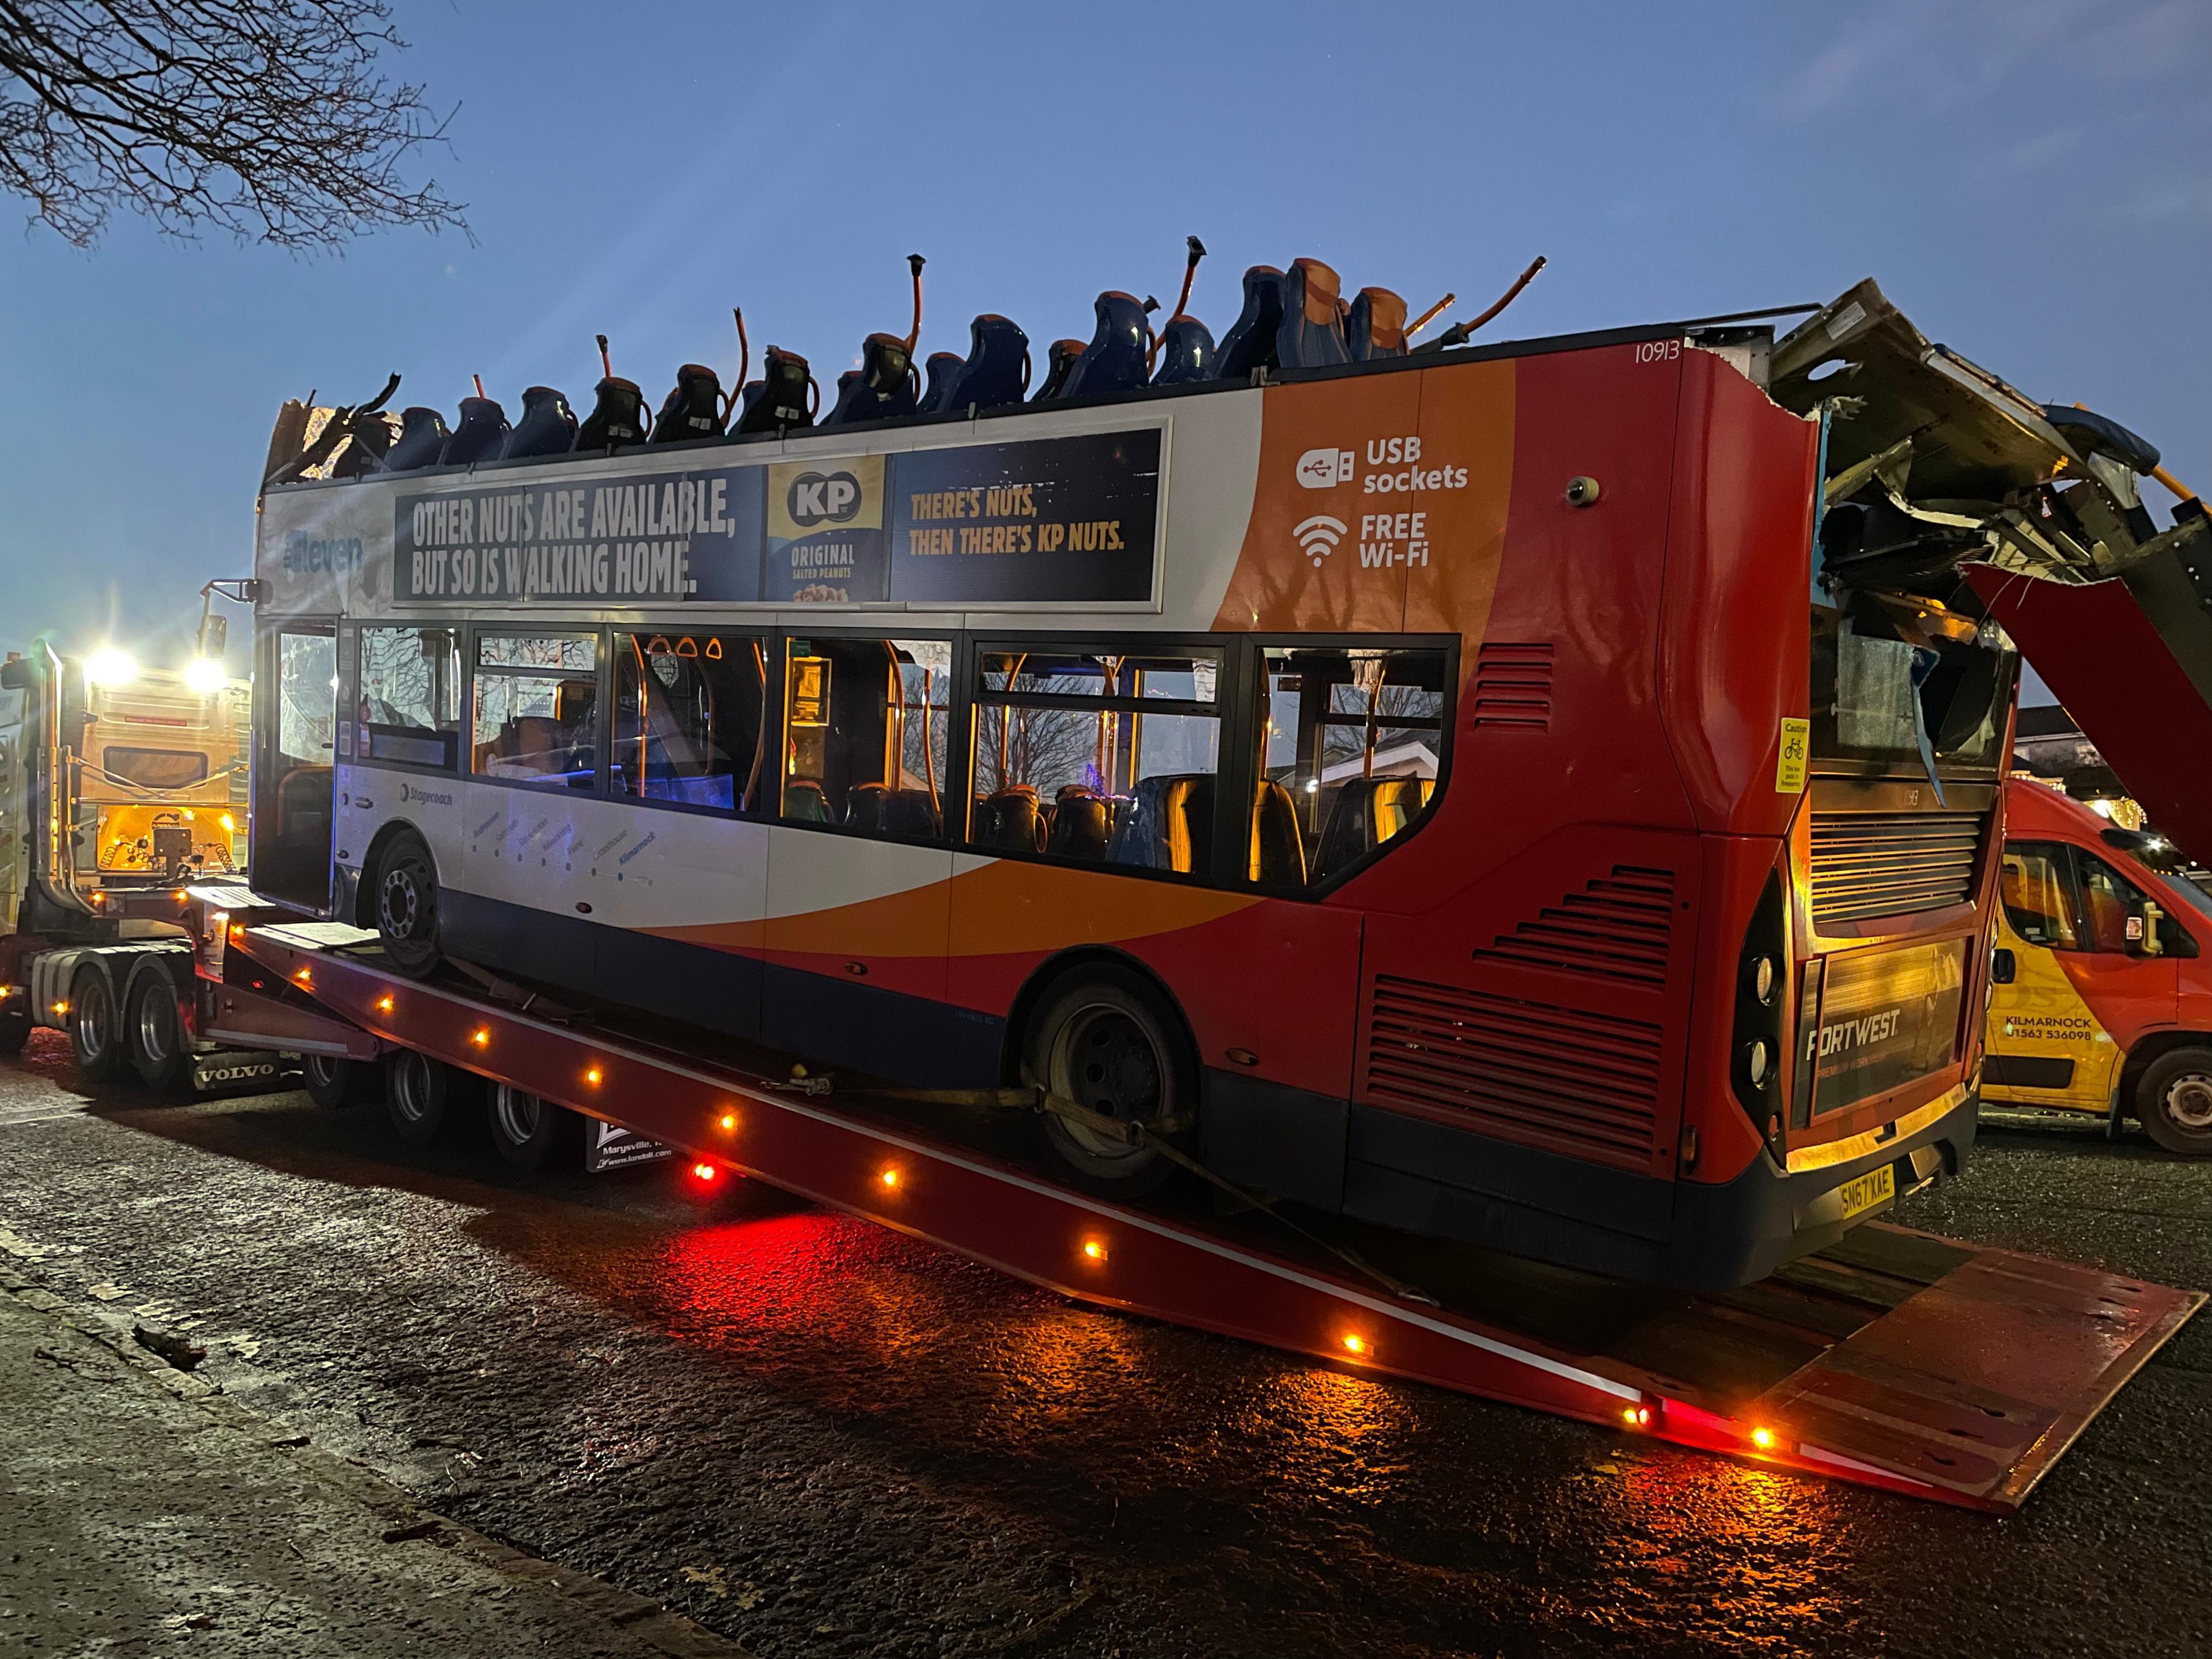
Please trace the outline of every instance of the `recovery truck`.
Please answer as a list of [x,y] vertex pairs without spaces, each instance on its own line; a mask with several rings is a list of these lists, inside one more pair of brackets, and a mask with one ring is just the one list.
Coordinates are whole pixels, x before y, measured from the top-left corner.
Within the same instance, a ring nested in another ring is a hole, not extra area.
[[[1083,1114],[1037,1085],[955,1092],[817,1074],[762,1046],[511,981],[450,957],[428,977],[394,961],[378,933],[226,881],[187,884],[173,923],[191,942],[200,1036],[322,1058],[320,1095],[333,1103],[381,1082],[395,1124],[416,1139],[487,1084],[500,1110],[545,1125],[574,1113],[678,1147],[704,1184],[739,1173],[927,1240],[1069,1297],[1251,1340],[1359,1371],[1411,1378],[1771,1465],[1990,1511],[2014,1510],[2111,1397],[2203,1304],[2204,1295],[1870,1221],[1752,1285],[1691,1292],[1413,1235],[1243,1193],[1182,1153],[1189,1180],[1139,1201],[1106,1199],[1039,1170],[1005,1127],[1023,1113]],[[2133,519],[2091,538],[2052,540],[2008,501],[1942,501],[1943,445],[1919,454],[1914,434],[1942,427],[1996,471],[2016,446],[2070,455],[2097,483],[2074,507],[2087,517],[2115,493],[2094,443],[2078,447],[2032,403],[1911,331],[1871,284],[1863,284],[1778,340],[1753,343],[1822,422],[1830,518],[1820,548],[1830,567],[1960,560],[1961,546],[1979,549],[1999,589],[2095,583],[2198,538],[2191,520],[2164,536]],[[1662,354],[1698,344],[1683,325],[1607,336],[1602,349]],[[1912,621],[1948,639],[1972,628],[1973,619],[1936,606]],[[2046,462],[2022,468],[2021,497],[2044,498]]]

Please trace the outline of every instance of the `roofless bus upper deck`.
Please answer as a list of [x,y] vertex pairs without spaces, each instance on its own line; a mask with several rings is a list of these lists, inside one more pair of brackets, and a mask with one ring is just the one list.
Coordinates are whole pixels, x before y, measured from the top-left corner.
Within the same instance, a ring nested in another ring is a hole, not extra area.
[[[440,955],[916,1085],[991,1086],[1021,1079],[1181,1144],[1222,1177],[1308,1206],[1611,1273],[1698,1287],[1753,1279],[1960,1161],[1970,1146],[2014,659],[1960,586],[1959,562],[1992,555],[1988,521],[2074,453],[2051,428],[1984,449],[2027,474],[1969,513],[1954,477],[1931,510],[1911,482],[1915,444],[1982,422],[2008,389],[1972,370],[1909,398],[1842,357],[1908,326],[1867,283],[1776,343],[1763,326],[1681,325],[1411,355],[1362,318],[1365,361],[1344,361],[1344,310],[1319,266],[1294,270],[1273,350],[1178,385],[1080,374],[1127,325],[1103,295],[1098,342],[1054,359],[1073,394],[803,426],[805,399],[768,385],[723,434],[681,441],[598,447],[276,485],[261,502],[252,868],[264,893],[380,931],[393,961],[426,972]],[[1155,1141],[1050,1116],[1043,1132],[1066,1177],[1126,1194],[1168,1173]],[[983,317],[969,367],[1006,348]]]

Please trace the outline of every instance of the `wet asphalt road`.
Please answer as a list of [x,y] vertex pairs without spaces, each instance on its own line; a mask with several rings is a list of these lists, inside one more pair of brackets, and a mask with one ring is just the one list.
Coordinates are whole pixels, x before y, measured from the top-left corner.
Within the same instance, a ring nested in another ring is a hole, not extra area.
[[[2193,1322],[2109,1408],[2015,1518],[2001,1521],[1737,1464],[1423,1388],[1324,1370],[1222,1339],[1080,1309],[903,1238],[737,1182],[702,1205],[668,1167],[602,1177],[512,1176],[481,1146],[406,1153],[374,1107],[332,1115],[292,1092],[168,1106],[130,1088],[81,1090],[59,1040],[42,1033],[21,1062],[0,1062],[0,1248],[60,1293],[145,1310],[215,1350],[204,1371],[257,1409],[370,1465],[483,1532],[673,1606],[767,1657],[837,1656],[2021,1655],[2158,1655],[2212,1652],[2212,1314]],[[2212,1169],[2169,1161],[2140,1138],[2059,1121],[1991,1133],[1964,1180],[1907,1204],[1906,1223],[2182,1285],[2212,1285]]]

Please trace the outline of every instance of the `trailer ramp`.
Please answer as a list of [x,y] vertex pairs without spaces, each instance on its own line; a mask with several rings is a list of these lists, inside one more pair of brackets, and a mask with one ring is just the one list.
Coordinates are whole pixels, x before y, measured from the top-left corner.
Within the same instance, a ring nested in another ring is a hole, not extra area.
[[2106,1401],[2203,1304],[2203,1295],[1870,1222],[1835,1247],[1733,1292],[1700,1295],[1626,1283],[1309,1216],[1292,1226],[1262,1206],[1224,1217],[1200,1203],[1133,1208],[1066,1189],[992,1146],[988,1126],[956,1139],[925,1109],[848,1087],[826,1096],[636,1030],[522,1011],[470,986],[416,982],[389,969],[370,935],[335,923],[252,926],[235,919],[225,978],[278,981],[388,1045],[409,1048],[940,1246],[1079,1301],[1784,1468],[1990,1511],[2013,1510]]

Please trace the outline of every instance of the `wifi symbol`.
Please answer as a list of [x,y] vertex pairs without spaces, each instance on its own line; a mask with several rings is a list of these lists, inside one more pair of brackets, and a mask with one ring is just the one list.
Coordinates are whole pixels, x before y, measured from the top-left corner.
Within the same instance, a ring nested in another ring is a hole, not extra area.
[[1326,514],[1318,514],[1309,518],[1294,527],[1293,535],[1316,568],[1319,568],[1349,528],[1343,521]]

